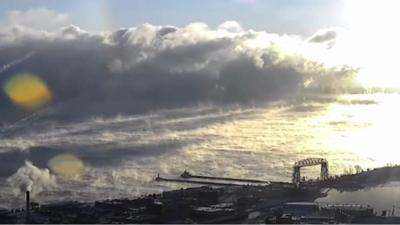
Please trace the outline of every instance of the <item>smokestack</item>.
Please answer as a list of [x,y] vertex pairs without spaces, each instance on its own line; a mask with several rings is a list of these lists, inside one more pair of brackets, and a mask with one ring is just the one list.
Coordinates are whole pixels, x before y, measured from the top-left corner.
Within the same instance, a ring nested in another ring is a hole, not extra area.
[[26,223],[29,223],[30,221],[30,192],[28,191],[26,191]]

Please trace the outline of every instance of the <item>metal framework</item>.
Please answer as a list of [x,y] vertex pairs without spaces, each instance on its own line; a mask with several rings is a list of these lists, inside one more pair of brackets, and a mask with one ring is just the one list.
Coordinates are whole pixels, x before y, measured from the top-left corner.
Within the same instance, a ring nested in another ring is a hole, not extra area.
[[328,179],[329,175],[328,170],[328,162],[326,159],[320,158],[306,158],[308,159],[301,160],[295,163],[293,167],[293,174],[292,179],[293,183],[298,184],[301,182],[301,171],[300,173],[301,167],[306,167],[310,166],[321,165],[321,171],[320,178],[321,180],[325,180]]

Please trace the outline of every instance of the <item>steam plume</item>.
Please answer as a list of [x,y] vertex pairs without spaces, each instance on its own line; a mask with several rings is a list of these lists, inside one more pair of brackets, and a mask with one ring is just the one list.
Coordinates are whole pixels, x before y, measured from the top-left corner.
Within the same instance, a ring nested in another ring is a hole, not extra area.
[[44,190],[48,190],[56,187],[56,180],[55,176],[50,173],[48,169],[41,169],[35,166],[29,161],[25,161],[25,165],[19,168],[16,173],[11,176],[12,177],[7,178],[7,182],[14,188],[13,191],[16,196],[23,194],[27,191],[31,192],[32,196],[38,194]]

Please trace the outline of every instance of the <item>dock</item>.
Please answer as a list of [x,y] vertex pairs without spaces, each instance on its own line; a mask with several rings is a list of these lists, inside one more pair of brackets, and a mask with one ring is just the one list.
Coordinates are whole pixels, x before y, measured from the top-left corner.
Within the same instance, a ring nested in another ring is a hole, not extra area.
[[214,182],[206,181],[190,180],[186,179],[182,179],[166,178],[161,177],[158,175],[155,179],[155,181],[160,181],[173,182],[184,183],[199,184],[204,185],[221,186],[240,186],[239,184],[227,183]]
[[208,176],[194,175],[188,172],[189,171],[185,171],[179,176],[182,178],[186,179],[195,178],[199,179],[216,180],[221,180],[237,182],[255,183],[266,184],[270,184],[270,182],[269,181],[265,181],[252,179],[248,179],[232,178],[222,177]]

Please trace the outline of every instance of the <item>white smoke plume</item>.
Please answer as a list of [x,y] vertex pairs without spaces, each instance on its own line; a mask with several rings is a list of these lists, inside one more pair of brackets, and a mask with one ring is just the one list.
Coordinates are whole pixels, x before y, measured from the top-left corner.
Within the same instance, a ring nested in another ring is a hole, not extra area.
[[13,191],[16,196],[18,196],[26,192],[26,191],[30,191],[32,196],[34,196],[45,190],[51,190],[57,186],[56,181],[56,177],[50,173],[49,169],[42,169],[35,166],[29,161],[25,161],[25,165],[19,168],[16,173],[11,176],[7,178],[7,182],[13,187]]

